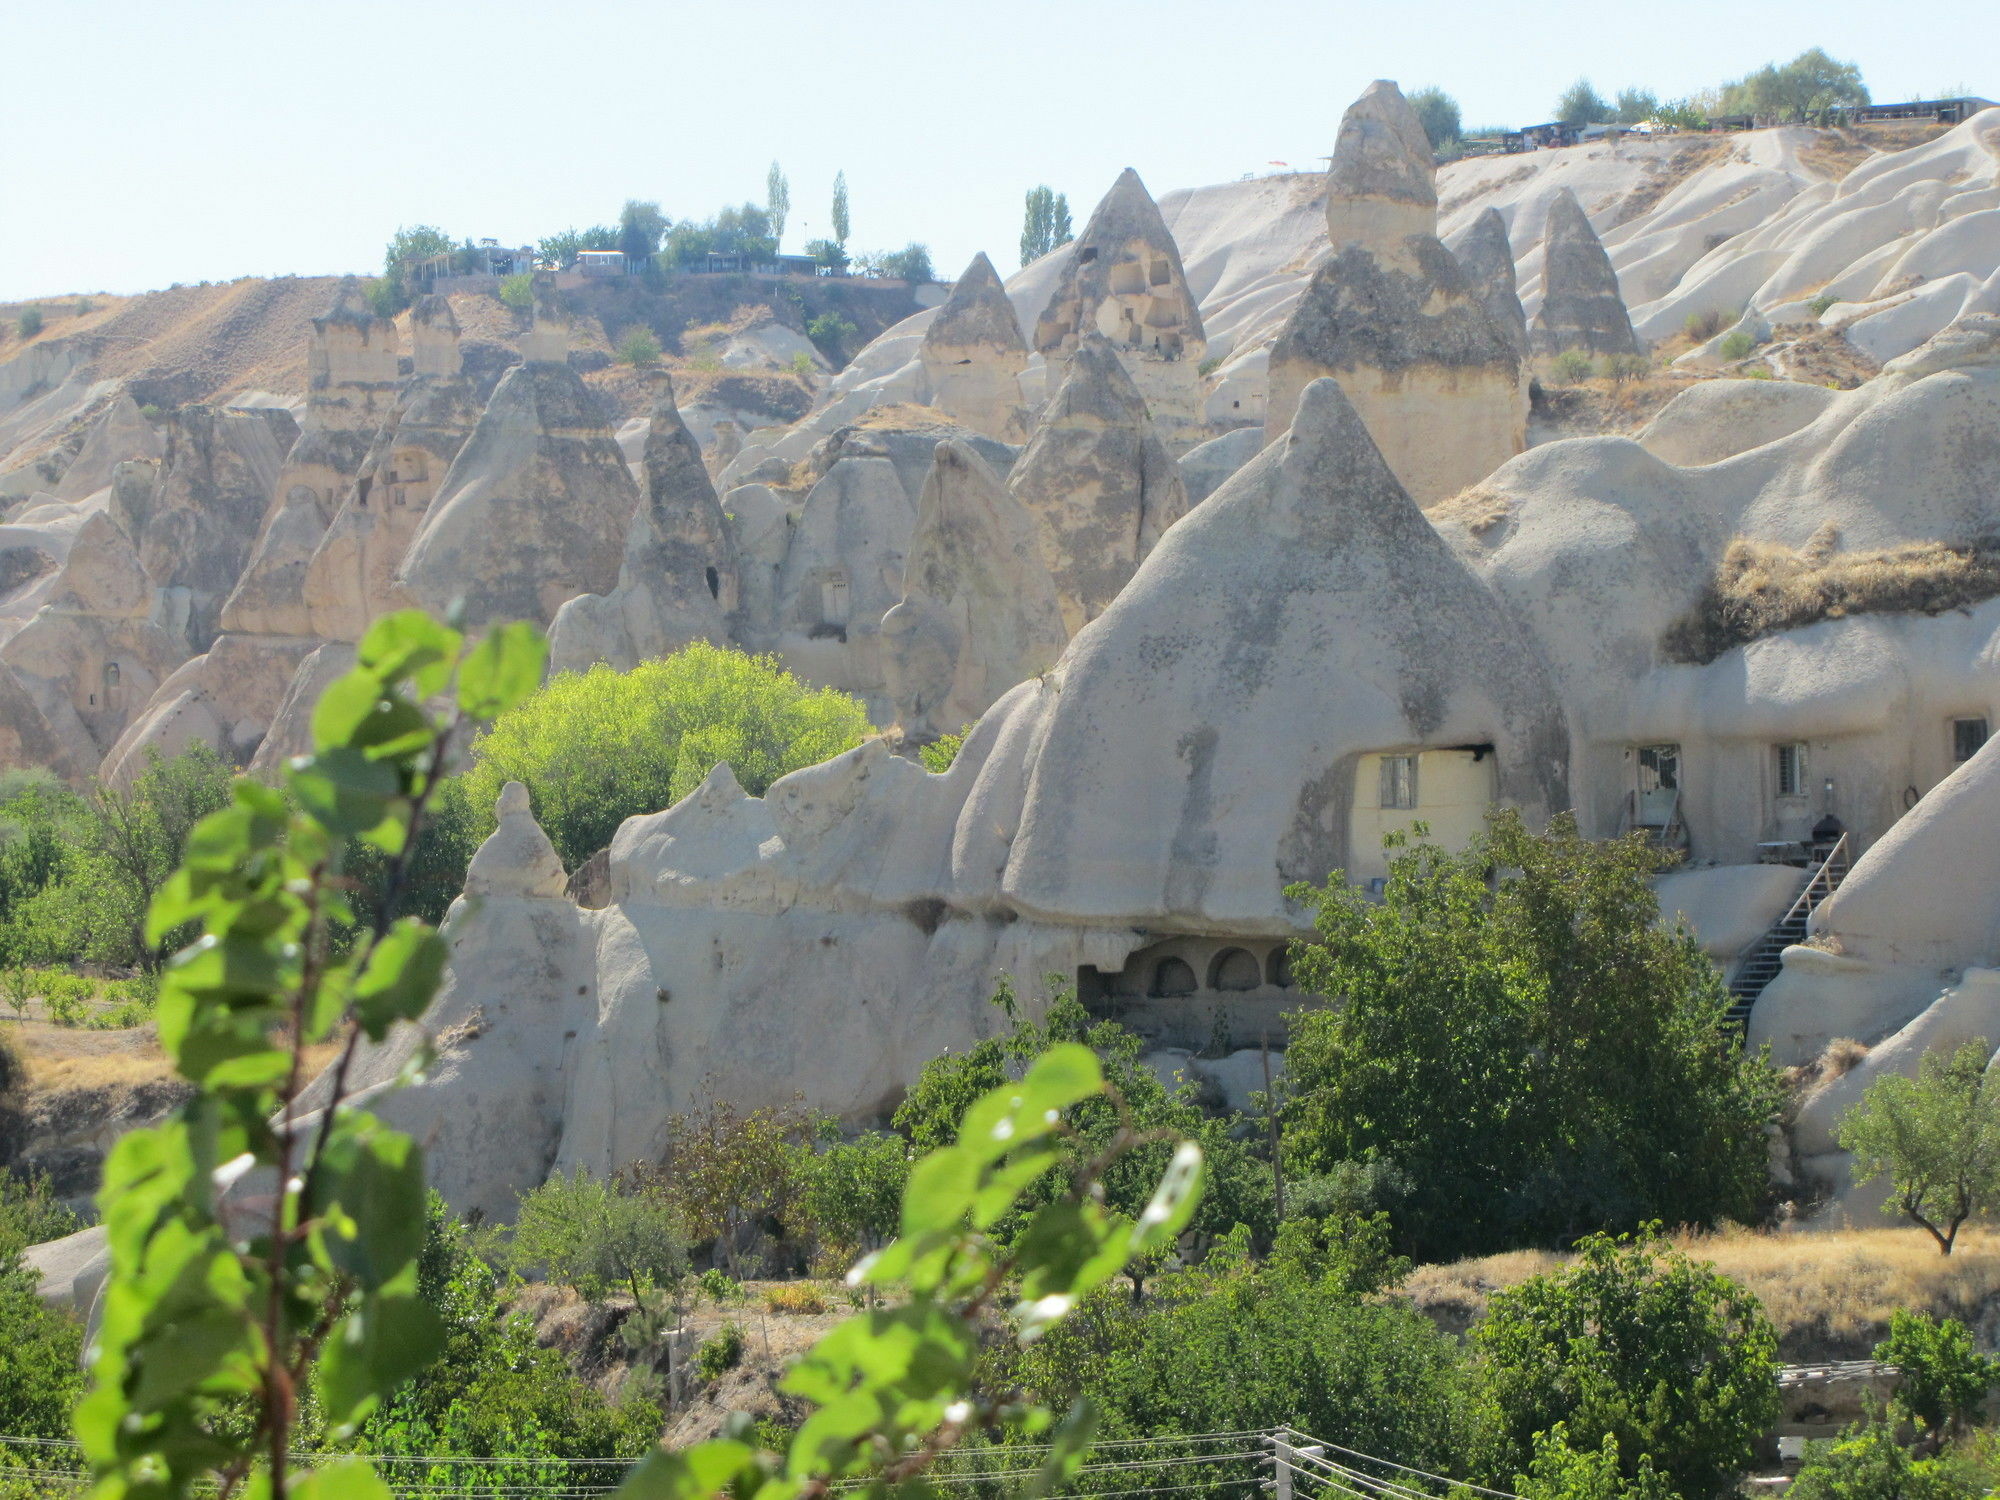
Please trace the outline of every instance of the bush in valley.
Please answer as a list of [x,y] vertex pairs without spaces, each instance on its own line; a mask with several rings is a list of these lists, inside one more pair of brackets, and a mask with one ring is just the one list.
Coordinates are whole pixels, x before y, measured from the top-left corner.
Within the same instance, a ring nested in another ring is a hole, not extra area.
[[33,338],[41,332],[44,326],[44,315],[40,306],[32,305],[20,312],[16,321],[17,332],[24,339]]
[[1580,350],[1564,350],[1553,357],[1550,368],[1552,377],[1560,384],[1574,385],[1590,378],[1594,372],[1594,364],[1589,355]]
[[627,364],[636,368],[650,367],[659,363],[662,352],[661,343],[650,329],[640,326],[629,330],[620,341],[617,352],[620,359]]
[[1986,1068],[1993,1050],[1984,1040],[1968,1042],[1950,1054],[1934,1051],[1923,1054],[1916,1079],[1890,1073],[1876,1079],[1840,1126],[1839,1141],[1853,1156],[1853,1177],[1857,1186],[1887,1176],[1891,1187],[1885,1213],[1901,1214],[1930,1234],[1943,1255],[1951,1255],[1959,1229],[1967,1219],[2000,1205],[2000,1087],[1993,1086]]
[[1718,356],[1726,362],[1736,362],[1749,357],[1757,347],[1757,339],[1745,329],[1736,329],[1723,338],[1717,346]]
[[1683,324],[1685,335],[1694,343],[1705,343],[1712,339],[1734,319],[1731,313],[1718,309],[1712,309],[1708,311],[1689,313]]
[[517,311],[530,311],[533,305],[533,275],[529,272],[519,272],[501,278],[497,294],[504,305]]
[[1614,1439],[1620,1474],[1634,1488],[1649,1488],[1648,1457],[1675,1494],[1694,1500],[1725,1494],[1752,1461],[1756,1443],[1779,1418],[1777,1337],[1754,1295],[1702,1263],[1649,1237],[1657,1225],[1640,1237],[1589,1236],[1579,1243],[1575,1261],[1495,1294],[1471,1337],[1501,1447],[1500,1472],[1529,1473],[1537,1462],[1536,1438],[1564,1424],[1581,1451]]
[[517,1271],[535,1271],[574,1287],[589,1300],[600,1301],[613,1290],[623,1290],[637,1301],[654,1289],[676,1289],[688,1272],[688,1255],[680,1215],[661,1193],[624,1178],[596,1179],[579,1170],[570,1176],[557,1173],[521,1197],[508,1257]]
[[1685,929],[1662,929],[1651,879],[1665,860],[1641,839],[1587,841],[1564,814],[1539,835],[1507,809],[1459,854],[1422,844],[1394,849],[1379,901],[1333,875],[1324,889],[1295,885],[1288,894],[1315,907],[1316,938],[1291,951],[1300,992],[1344,997],[1344,1004],[1293,1016],[1283,1113],[1286,1168],[1300,1174],[1328,1172],[1349,1161],[1391,1167],[1408,1186],[1388,1207],[1403,1252],[1439,1260],[1535,1244],[1554,1246],[1596,1229],[1629,1229],[1653,1218],[1687,1226],[1756,1218],[1767,1190],[1766,1128],[1777,1119],[1781,1081],[1762,1055],[1745,1055],[1721,1024],[1727,996],[1712,965]]
[[535,813],[569,869],[607,845],[625,817],[664,809],[694,789],[716,764],[727,762],[745,791],[760,796],[779,776],[850,750],[873,731],[862,703],[833,689],[811,689],[771,658],[698,642],[672,655],[621,673],[601,664],[583,673],[560,673],[517,708],[499,717],[476,743],[459,793],[469,809],[464,835],[473,847],[493,826],[492,806],[504,782],[520,779],[531,792]]
[[941,774],[949,769],[954,762],[973,726],[967,724],[957,734],[945,734],[918,749],[918,758],[927,770],[935,774]]
[[704,1380],[713,1380],[740,1364],[744,1346],[743,1332],[740,1326],[730,1322],[699,1346],[696,1355],[697,1370]]
[[1988,1489],[1946,1458],[1916,1458],[1899,1440],[1895,1424],[1878,1411],[1848,1428],[1835,1441],[1812,1443],[1786,1495],[1799,1500],[1971,1500]]
[[1952,1318],[1938,1319],[1927,1313],[1898,1309],[1892,1314],[1889,1337],[1875,1346],[1872,1356],[1881,1363],[1894,1366],[1900,1374],[1893,1404],[1916,1424],[1930,1443],[1965,1429],[1977,1415],[1987,1395],[2000,1380],[2000,1361],[1976,1352],[1967,1326]]
[[859,333],[858,326],[835,311],[829,310],[813,316],[806,324],[806,336],[828,359],[837,363],[844,361],[847,344]]

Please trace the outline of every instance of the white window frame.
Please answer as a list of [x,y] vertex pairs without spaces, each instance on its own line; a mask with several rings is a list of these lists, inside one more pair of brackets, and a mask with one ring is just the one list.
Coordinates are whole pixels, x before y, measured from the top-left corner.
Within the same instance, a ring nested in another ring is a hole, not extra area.
[[[1776,796],[1788,800],[1805,799],[1809,794],[1809,750],[1806,742],[1783,742],[1773,746]],[[1786,776],[1788,757],[1790,762],[1790,777]]]

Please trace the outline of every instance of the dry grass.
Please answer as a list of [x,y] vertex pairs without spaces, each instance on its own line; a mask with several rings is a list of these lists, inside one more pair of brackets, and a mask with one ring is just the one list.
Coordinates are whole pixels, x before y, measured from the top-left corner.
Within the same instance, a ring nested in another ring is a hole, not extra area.
[[780,1282],[767,1288],[764,1298],[766,1309],[773,1314],[814,1315],[826,1312],[829,1305],[824,1289],[811,1281]]
[[1561,438],[1610,434],[1629,435],[1638,431],[1693,381],[1686,375],[1658,370],[1637,378],[1619,380],[1594,376],[1571,385],[1555,385],[1548,369],[1539,372],[1530,420],[1532,443]]
[[920,431],[959,430],[961,426],[947,413],[934,407],[911,403],[897,403],[873,407],[856,418],[851,425],[861,430],[880,429],[904,431]]
[[[1952,1257],[1940,1257],[1928,1236],[1914,1228],[1887,1227],[1833,1232],[1760,1233],[1735,1228],[1717,1234],[1677,1236],[1674,1243],[1753,1291],[1778,1331],[1782,1356],[1790,1363],[1865,1356],[1886,1332],[1891,1313],[1900,1308],[1917,1309],[1975,1324],[2000,1297],[2000,1236],[1984,1230],[1965,1230]],[[1518,1251],[1492,1257],[1417,1268],[1398,1289],[1444,1329],[1460,1334],[1482,1316],[1491,1294],[1561,1264],[1565,1257],[1539,1251]]]
[[1774,331],[1773,343],[1763,352],[1781,365],[1786,379],[1826,385],[1838,389],[1854,389],[1878,373],[1880,367],[1864,353],[1846,340],[1843,331],[1814,324],[1781,324]]
[[1801,551],[1740,537],[1727,547],[1717,576],[1694,611],[1667,631],[1661,646],[1672,661],[1705,665],[1735,646],[1828,619],[1868,613],[1936,613],[1970,606],[2000,594],[2000,545],[1956,549],[1934,541],[1863,553],[1838,553],[1838,533],[1827,525]]
[[1801,165],[1829,180],[1838,182],[1862,162],[1876,154],[1875,148],[1854,133],[1840,130],[1819,132],[1813,141],[1799,151],[1798,155]]
[[1514,508],[1511,501],[1476,484],[1428,509],[1427,513],[1434,522],[1455,522],[1462,525],[1475,537],[1483,538],[1485,534],[1509,519]]
[[1669,155],[1658,157],[1648,163],[1643,179],[1621,202],[1613,218],[1613,225],[1622,225],[1650,212],[1675,188],[1695,173],[1727,157],[1734,148],[1730,141],[1716,137],[1704,137],[1687,142]]

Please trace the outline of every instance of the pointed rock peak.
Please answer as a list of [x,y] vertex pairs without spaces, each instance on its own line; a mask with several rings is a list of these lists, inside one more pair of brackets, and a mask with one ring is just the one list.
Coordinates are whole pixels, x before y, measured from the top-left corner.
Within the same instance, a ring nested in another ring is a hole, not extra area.
[[984,251],[975,256],[935,315],[924,338],[926,347],[957,347],[985,344],[1026,353],[1028,344],[1012,304],[997,273]]
[[[1090,327],[1118,338],[1131,347],[1164,343],[1171,355],[1198,361],[1206,339],[1175,241],[1156,204],[1135,171],[1127,167],[1095,209],[1081,234],[1072,243],[1056,288],[1036,324],[1033,347],[1046,354],[1067,350]],[[1116,310],[1106,315],[1107,303]]]
[[657,367],[651,374],[651,399],[648,412],[650,425],[647,445],[651,446],[654,440],[662,435],[662,426],[671,429],[685,426],[678,409],[677,396],[670,373]]
[[1597,235],[1573,190],[1564,186],[1549,204],[1545,226],[1545,241],[1564,239],[1579,239],[1597,243]]
[[1575,349],[1594,355],[1636,354],[1642,350],[1621,297],[1616,271],[1574,193],[1564,187],[1549,204],[1544,235],[1543,299],[1534,328],[1534,343],[1539,352],[1553,354]]
[[533,815],[528,789],[516,780],[506,783],[496,802],[497,826],[475,853],[468,868],[465,889],[468,895],[537,899],[564,899],[568,880],[557,852]]
[[1004,485],[996,471],[970,444],[959,438],[949,438],[939,442],[934,449],[933,465],[924,489],[924,503],[928,505],[934,485],[969,481],[986,486],[997,492],[1004,491]]
[[1377,80],[1348,109],[1341,124],[1327,180],[1329,234],[1336,249],[1352,242],[1385,248],[1405,235],[1436,233],[1436,203],[1434,154],[1416,114],[1393,81]]
[[1437,541],[1436,533],[1389,467],[1362,420],[1335,378],[1323,377],[1310,382],[1301,393],[1294,421],[1281,445],[1280,470],[1284,479],[1279,492],[1294,495],[1301,521],[1311,524],[1314,511],[1334,520],[1342,531],[1350,530],[1353,522],[1367,520],[1380,529],[1417,536],[1421,531]]
[[1510,282],[1514,277],[1514,261],[1509,233],[1505,221],[1497,208],[1489,206],[1477,218],[1457,245],[1455,253],[1470,275],[1477,279],[1482,279],[1503,267]]
[[1062,384],[1042,415],[1042,425],[1090,417],[1109,425],[1139,426],[1148,423],[1149,416],[1145,401],[1110,342],[1096,333],[1086,333],[1065,364]]
[[706,810],[716,810],[748,799],[748,795],[742,787],[731,766],[727,761],[718,761],[690,796],[694,804]]
[[566,361],[570,350],[572,319],[557,290],[554,278],[545,273],[535,275],[532,286],[533,306],[531,331],[520,340],[523,359],[530,363],[560,363]]

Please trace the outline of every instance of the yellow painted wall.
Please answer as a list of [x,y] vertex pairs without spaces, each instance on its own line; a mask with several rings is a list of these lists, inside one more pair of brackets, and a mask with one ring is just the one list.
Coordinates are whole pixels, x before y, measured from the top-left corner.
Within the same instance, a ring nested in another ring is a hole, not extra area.
[[1349,822],[1348,878],[1357,885],[1387,874],[1387,862],[1382,845],[1383,836],[1394,831],[1410,833],[1418,821],[1428,824],[1428,840],[1450,850],[1462,849],[1482,828],[1495,795],[1495,756],[1490,752],[1476,762],[1472,751],[1432,750],[1419,753],[1417,772],[1417,806],[1413,809],[1387,809],[1380,807],[1381,754],[1363,754],[1357,764]]

